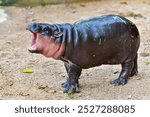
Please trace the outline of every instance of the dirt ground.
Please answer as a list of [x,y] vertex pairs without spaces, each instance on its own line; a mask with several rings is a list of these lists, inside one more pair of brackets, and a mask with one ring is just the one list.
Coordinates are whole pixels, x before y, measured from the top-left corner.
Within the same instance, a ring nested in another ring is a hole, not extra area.
[[[73,99],[108,99],[112,100],[119,99],[150,99],[150,0],[125,0],[128,2],[124,2],[117,0],[103,0],[101,1],[84,3],[64,4],[56,5],[40,6],[32,8],[30,7],[22,8],[10,7],[5,10],[8,14],[7,21],[0,23],[0,99],[64,99],[70,99],[67,94],[64,94],[60,84],[67,79],[67,75],[64,67],[63,62],[49,58],[36,54],[32,54],[28,52],[27,48],[31,41],[31,33],[26,30],[27,24],[33,21],[41,22],[56,23],[63,23],[67,22],[72,23],[80,19],[85,19],[91,17],[99,16],[109,14],[118,14],[124,16],[134,22],[137,26],[140,32],[141,38],[141,42],[139,52],[138,50],[139,56],[138,62],[139,68],[139,72],[138,76],[131,77],[127,84],[123,86],[114,86],[110,84],[110,81],[117,78],[121,69],[120,65],[105,65],[88,69],[83,70],[82,74],[80,78],[80,83],[81,87],[80,89],[81,93],[74,94]],[[21,71],[25,69],[31,69],[35,72],[28,74]]]

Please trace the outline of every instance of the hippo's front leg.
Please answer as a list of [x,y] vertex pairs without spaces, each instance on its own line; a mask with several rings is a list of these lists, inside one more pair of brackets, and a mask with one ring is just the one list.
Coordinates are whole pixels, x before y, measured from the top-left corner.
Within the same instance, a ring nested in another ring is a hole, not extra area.
[[69,63],[65,62],[64,64],[68,75],[68,78],[66,82],[62,83],[62,87],[64,88],[64,93],[72,93],[80,91],[79,90],[79,81],[78,80],[82,70],[80,67],[72,63],[68,62]]

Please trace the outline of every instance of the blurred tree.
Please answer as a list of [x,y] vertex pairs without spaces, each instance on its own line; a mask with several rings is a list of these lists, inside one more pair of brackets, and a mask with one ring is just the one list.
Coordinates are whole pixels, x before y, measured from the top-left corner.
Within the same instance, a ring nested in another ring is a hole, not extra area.
[[11,5],[14,3],[15,3],[19,0],[0,0],[0,5],[6,6]]
[[29,6],[44,5],[51,4],[66,3],[75,2],[90,1],[95,1],[93,0],[0,0],[0,5],[7,6],[11,5],[20,6]]

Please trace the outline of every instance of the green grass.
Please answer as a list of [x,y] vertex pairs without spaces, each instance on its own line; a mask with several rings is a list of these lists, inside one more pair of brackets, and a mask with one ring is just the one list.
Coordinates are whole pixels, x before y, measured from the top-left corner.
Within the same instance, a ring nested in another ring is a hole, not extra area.
[[74,93],[67,93],[67,94],[70,99],[74,99]]

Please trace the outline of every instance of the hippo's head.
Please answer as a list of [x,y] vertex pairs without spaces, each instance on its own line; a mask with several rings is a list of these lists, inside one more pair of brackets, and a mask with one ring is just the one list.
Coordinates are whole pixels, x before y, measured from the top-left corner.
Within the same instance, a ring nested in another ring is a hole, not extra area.
[[64,47],[65,48],[63,44],[59,42],[56,41],[56,39],[61,37],[64,34],[61,32],[57,31],[53,25],[51,25],[44,23],[30,23],[27,28],[31,33],[33,33],[31,46],[27,49],[31,52],[34,53],[40,53],[47,57],[52,57],[56,59],[59,59],[62,55],[64,51]]

